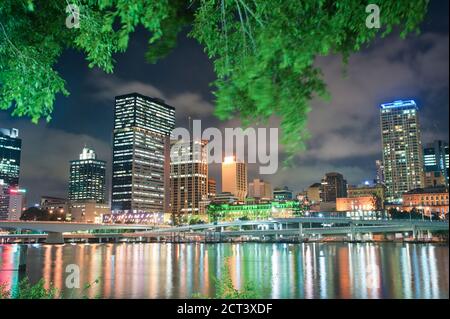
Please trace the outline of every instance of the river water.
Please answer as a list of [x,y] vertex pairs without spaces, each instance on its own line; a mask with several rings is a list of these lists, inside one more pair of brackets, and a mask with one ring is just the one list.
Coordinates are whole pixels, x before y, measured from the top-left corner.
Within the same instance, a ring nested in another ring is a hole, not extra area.
[[[47,287],[52,283],[60,290],[65,298],[78,298],[84,296],[95,298],[189,298],[194,296],[215,297],[216,281],[222,279],[224,273],[228,271],[235,286],[240,288],[249,283],[254,286],[260,298],[376,298],[449,298],[449,245],[380,243],[328,243],[286,244],[255,243],[197,244],[123,243],[115,244],[28,245],[28,251],[26,275],[17,271],[20,245],[0,245],[0,283],[5,283],[8,288],[15,289],[19,281],[27,276],[32,284],[44,278]],[[82,287],[96,280],[100,280],[85,291]],[[74,276],[73,269],[79,269],[79,281]],[[82,288],[70,288],[78,282]]]

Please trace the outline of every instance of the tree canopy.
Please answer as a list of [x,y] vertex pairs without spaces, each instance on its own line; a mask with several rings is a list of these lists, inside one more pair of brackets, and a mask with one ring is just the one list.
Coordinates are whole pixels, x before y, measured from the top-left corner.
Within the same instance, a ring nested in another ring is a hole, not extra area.
[[[403,37],[417,30],[426,13],[428,0],[343,0],[339,1],[329,0],[155,0],[2,0],[0,4],[0,109],[9,110],[16,116],[26,116],[36,123],[41,118],[50,121],[56,94],[68,95],[65,82],[54,68],[63,51],[70,48],[83,52],[91,67],[98,67],[110,74],[114,69],[114,54],[126,51],[130,36],[139,25],[150,31],[146,60],[154,64],[175,47],[179,33],[186,29],[190,30],[189,35],[197,40],[213,63],[217,78],[212,85],[216,99],[215,114],[222,120],[239,117],[245,125],[264,122],[274,115],[280,117],[283,143],[291,154],[302,148],[307,135],[306,125],[311,98],[328,96],[320,68],[314,64],[316,57],[340,54],[346,62],[350,55],[367,45],[379,35],[383,37],[397,28]],[[381,29],[367,28],[367,4],[376,4],[380,8]],[[66,8],[69,3],[79,7],[79,28],[66,28]]]

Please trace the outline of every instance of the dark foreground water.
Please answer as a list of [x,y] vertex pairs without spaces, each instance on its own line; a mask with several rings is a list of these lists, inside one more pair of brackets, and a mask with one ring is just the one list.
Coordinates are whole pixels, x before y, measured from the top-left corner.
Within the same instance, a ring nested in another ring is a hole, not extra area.
[[[83,296],[109,298],[189,298],[196,294],[211,297],[215,297],[215,278],[222,278],[224,264],[228,264],[232,280],[238,288],[251,281],[257,287],[260,297],[267,298],[449,298],[449,246],[428,244],[397,244],[391,243],[373,244],[319,243],[303,244],[267,244],[255,243],[233,244],[125,244],[28,245],[28,262],[26,274],[33,283],[43,278],[47,283],[52,282],[67,298]],[[0,282],[14,289],[22,278],[17,271],[19,254],[17,245],[0,245]],[[84,293],[79,289],[70,289],[66,287],[67,276],[66,267],[71,264],[79,265],[81,286],[101,278],[100,282]]]

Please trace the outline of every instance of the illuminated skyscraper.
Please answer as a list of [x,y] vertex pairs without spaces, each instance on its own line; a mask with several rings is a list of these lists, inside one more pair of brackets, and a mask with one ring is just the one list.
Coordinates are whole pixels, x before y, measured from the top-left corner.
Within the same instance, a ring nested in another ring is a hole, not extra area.
[[247,164],[243,162],[239,162],[234,159],[236,158],[232,156],[225,158],[222,164],[222,193],[228,192],[237,197],[239,201],[244,201],[247,195],[248,190],[247,177]]
[[136,93],[132,93],[116,97],[113,144],[112,185],[112,209],[117,211],[163,213],[169,210],[168,202],[170,163],[170,134],[175,126],[175,109],[159,99],[149,97]]
[[91,148],[84,147],[80,155],[78,160],[74,160],[70,162],[69,194],[69,201],[94,201],[97,203],[105,203],[106,179],[106,162],[97,159],[96,154]]
[[171,153],[170,174],[170,200],[171,212],[173,216],[177,215],[192,214],[196,215],[201,214],[205,214],[205,207],[208,196],[208,170],[207,141],[176,142],[179,152]]
[[14,129],[0,129],[0,179],[7,185],[11,187],[17,187],[19,183],[20,164],[21,152],[21,139],[17,137],[19,133],[18,130],[13,128]]
[[423,154],[417,104],[412,100],[406,101],[396,101],[392,103],[382,104],[380,111],[383,157],[383,161],[385,176],[385,183],[387,190],[386,199],[391,202],[401,202],[402,194],[413,189],[423,187]]

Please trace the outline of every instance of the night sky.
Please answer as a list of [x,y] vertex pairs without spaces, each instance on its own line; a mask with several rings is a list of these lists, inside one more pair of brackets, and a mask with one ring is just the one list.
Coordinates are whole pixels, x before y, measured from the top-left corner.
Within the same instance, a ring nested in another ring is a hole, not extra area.
[[[274,186],[287,186],[298,192],[313,183],[319,181],[326,172],[337,171],[343,173],[349,183],[356,184],[375,177],[375,160],[381,158],[381,147],[379,123],[379,104],[400,99],[415,99],[419,105],[423,143],[438,139],[449,140],[449,65],[448,0],[432,0],[420,36],[412,35],[402,41],[397,34],[377,41],[368,48],[350,58],[347,75],[343,77],[341,57],[318,58],[317,64],[322,67],[327,85],[332,97],[329,102],[313,101],[308,125],[312,136],[308,143],[308,149],[296,157],[292,167],[281,169],[274,175],[263,175],[263,179],[271,181]],[[28,118],[12,118],[7,111],[0,111],[0,128],[19,128],[22,141],[22,159],[20,185],[28,190],[28,205],[38,202],[41,195],[66,197],[68,190],[69,161],[77,158],[84,145],[94,148],[99,158],[107,161],[110,172],[114,100],[115,95],[134,92],[165,99],[167,103],[176,108],[177,126],[187,126],[187,118],[201,119],[203,128],[212,127],[222,128],[240,126],[238,121],[220,122],[213,116],[214,98],[209,85],[215,78],[211,63],[203,52],[202,47],[184,34],[180,37],[178,47],[167,57],[154,65],[145,62],[144,54],[147,48],[148,32],[139,29],[132,39],[126,53],[114,57],[117,61],[114,74],[108,75],[97,69],[89,69],[82,54],[70,51],[64,53],[57,66],[71,93],[69,97],[57,96],[52,122],[33,125]],[[210,165],[210,175],[220,181],[220,165]],[[250,165],[249,179],[257,176],[257,165]]]

